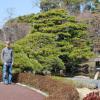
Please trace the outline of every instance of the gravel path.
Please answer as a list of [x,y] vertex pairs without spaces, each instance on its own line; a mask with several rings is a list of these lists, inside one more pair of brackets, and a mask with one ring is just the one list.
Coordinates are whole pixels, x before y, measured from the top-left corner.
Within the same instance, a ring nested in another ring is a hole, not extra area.
[[9,85],[5,85],[2,83],[0,83],[0,100],[44,100],[45,97],[42,95],[36,92],[29,89],[15,84]]

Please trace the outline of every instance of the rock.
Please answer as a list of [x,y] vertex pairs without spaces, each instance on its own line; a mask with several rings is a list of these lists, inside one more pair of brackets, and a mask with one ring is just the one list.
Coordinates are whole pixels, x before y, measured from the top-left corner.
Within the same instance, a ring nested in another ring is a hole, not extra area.
[[78,94],[79,92],[80,100],[83,100],[84,97],[91,92],[93,91],[87,88],[77,88]]
[[84,87],[91,89],[100,88],[99,83],[99,81],[98,80],[94,80],[89,78],[85,78],[75,77],[71,79],[75,81],[74,82],[76,86],[81,88]]
[[73,78],[79,78],[86,79],[90,79],[90,77],[82,76],[76,76]]

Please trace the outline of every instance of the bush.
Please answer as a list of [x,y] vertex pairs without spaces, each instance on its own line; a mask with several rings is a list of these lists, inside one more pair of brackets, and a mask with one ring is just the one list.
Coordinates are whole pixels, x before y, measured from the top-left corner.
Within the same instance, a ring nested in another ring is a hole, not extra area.
[[[15,68],[14,67],[15,71],[20,71],[24,72],[25,71],[29,71],[34,72],[32,71],[39,72],[40,72],[42,68],[41,64],[36,60],[34,59],[29,59],[25,53],[16,53],[15,56],[14,66]],[[17,67],[18,70],[16,70]]]
[[62,60],[58,57],[54,56],[50,56],[43,58],[44,57],[39,57],[38,59],[41,64],[42,62],[42,64],[44,67],[43,71],[49,71],[55,74],[58,73],[60,73],[60,69],[64,69],[64,64]]
[[82,99],[85,100],[100,100],[100,91],[96,91],[98,92],[93,92],[88,94],[87,96]]
[[73,89],[72,86],[67,85],[65,86],[64,86],[56,91],[51,95],[44,100],[79,100],[78,97],[78,96],[75,90],[74,91],[74,87]]
[[49,94],[50,95],[46,98],[44,99],[47,100],[79,100],[79,95],[76,89],[71,85],[63,83],[59,81],[53,79],[49,76],[34,75],[30,73],[20,73],[18,78],[18,82],[30,85],[38,89],[40,89],[40,90],[45,92]]

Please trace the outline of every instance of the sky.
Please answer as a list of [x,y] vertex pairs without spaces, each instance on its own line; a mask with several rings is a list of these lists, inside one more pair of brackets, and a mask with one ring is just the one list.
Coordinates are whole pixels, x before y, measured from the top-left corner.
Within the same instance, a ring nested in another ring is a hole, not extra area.
[[40,10],[39,6],[34,5],[38,3],[36,2],[39,2],[39,0],[0,0],[0,27],[2,27],[5,22],[10,18],[9,16],[11,15],[12,18],[14,18],[18,16],[27,15],[27,14],[36,13],[40,12]]

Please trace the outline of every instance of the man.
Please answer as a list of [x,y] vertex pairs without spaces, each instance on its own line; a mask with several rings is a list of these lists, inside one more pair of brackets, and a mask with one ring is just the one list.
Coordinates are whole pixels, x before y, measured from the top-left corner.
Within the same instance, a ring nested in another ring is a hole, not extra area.
[[1,55],[1,59],[4,65],[3,66],[3,80],[4,84],[11,84],[12,82],[12,72],[13,58],[13,51],[11,47],[10,46],[10,41],[6,41],[5,44],[6,42],[6,46],[7,47],[3,48]]

